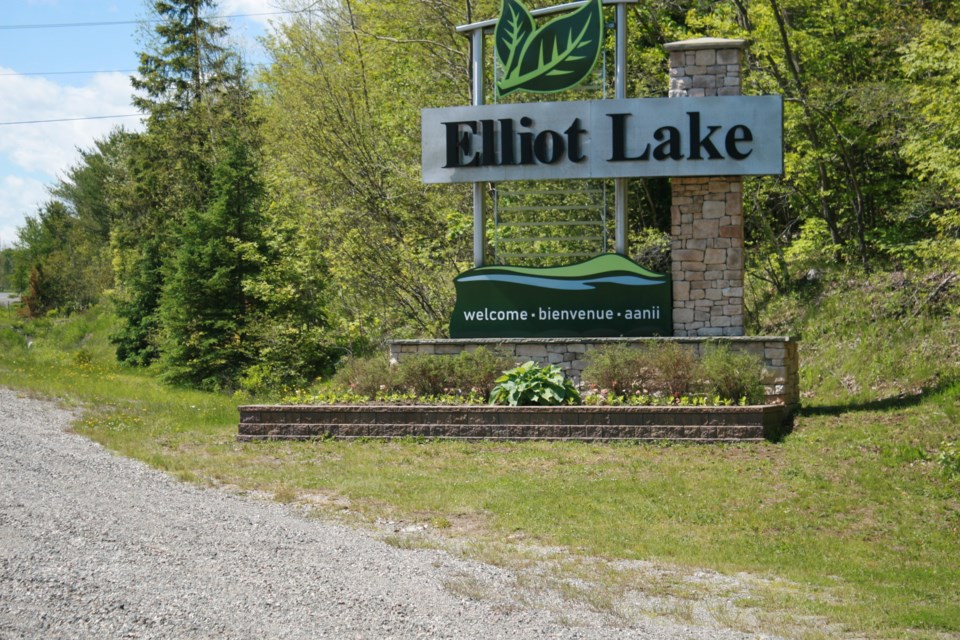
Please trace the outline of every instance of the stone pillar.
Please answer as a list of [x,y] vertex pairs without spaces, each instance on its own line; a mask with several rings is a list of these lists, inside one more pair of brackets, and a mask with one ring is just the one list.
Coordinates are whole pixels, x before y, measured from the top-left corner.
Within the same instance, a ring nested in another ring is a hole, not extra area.
[[[675,336],[742,336],[744,332],[743,297],[744,275],[742,199],[742,178],[738,176],[672,179],[672,245],[673,323]],[[740,59],[746,41],[704,38],[666,44],[665,48],[670,56],[670,97],[740,96]]]

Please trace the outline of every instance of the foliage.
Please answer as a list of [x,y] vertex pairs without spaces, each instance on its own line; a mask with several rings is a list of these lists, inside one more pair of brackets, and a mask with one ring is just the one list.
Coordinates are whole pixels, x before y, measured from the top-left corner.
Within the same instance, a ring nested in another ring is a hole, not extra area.
[[[650,386],[651,390],[668,392],[675,397],[689,392],[698,374],[698,364],[695,356],[691,349],[675,342],[658,342],[653,344],[646,350],[648,360],[654,372],[653,380]],[[726,398],[735,399],[741,396],[722,395]]]
[[363,357],[349,357],[341,360],[336,374],[333,379],[336,386],[367,398],[372,398],[382,391],[395,390],[398,386],[396,382],[396,370],[392,368],[388,354],[381,353],[373,356]]
[[570,380],[566,379],[560,367],[556,365],[541,366],[531,360],[506,372],[495,380],[496,384],[490,394],[490,404],[503,404],[512,406],[577,404],[580,400],[579,392]]
[[[678,402],[697,388],[704,393],[717,396],[724,401],[738,401],[744,394],[730,395],[703,382],[705,371],[691,349],[675,342],[665,341],[653,341],[639,345],[611,344],[593,350],[590,355],[590,362],[583,372],[583,383],[599,392],[599,403],[624,402],[648,404],[647,398],[657,399],[664,398]],[[759,385],[761,380],[760,372],[755,372],[754,383]]]
[[936,456],[936,462],[940,465],[942,473],[946,476],[953,478],[960,478],[960,448],[956,442],[943,442]]
[[651,377],[650,365],[642,355],[640,349],[623,344],[611,344],[592,350],[590,354],[589,363],[582,373],[583,382],[588,386],[592,385],[607,390],[615,396],[629,396],[638,391],[645,392]]
[[[419,109],[424,106],[461,103],[465,99],[466,42],[447,27],[454,21],[450,8],[441,3],[351,3],[331,0],[319,3],[282,26],[268,44],[276,63],[263,73],[265,134],[269,182],[298,195],[304,223],[314,230],[330,282],[329,313],[339,320],[330,328],[339,334],[338,341],[363,340],[373,345],[384,337],[440,336],[445,332],[453,302],[452,279],[468,262],[470,233],[462,212],[468,210],[466,188],[455,191],[422,185],[419,173]],[[281,190],[271,195],[281,199]]]
[[747,404],[761,404],[764,397],[764,388],[762,384],[763,366],[759,357],[746,351],[736,351],[731,349],[728,343],[720,342],[713,344],[707,344],[698,364],[700,385],[707,393],[734,400],[745,399]]
[[167,381],[209,389],[233,388],[237,377],[253,360],[248,315],[255,302],[245,295],[243,283],[258,272],[259,262],[249,257],[260,255],[259,236],[262,225],[258,211],[261,188],[257,180],[256,168],[248,145],[236,140],[226,148],[224,160],[215,168],[212,189],[212,200],[208,210],[188,213],[179,235],[180,242],[171,264],[171,272],[161,297],[160,314],[163,325],[160,363]]
[[108,254],[104,246],[93,241],[82,219],[73,213],[68,205],[60,201],[49,201],[42,206],[35,217],[28,217],[19,232],[17,242],[12,253],[13,287],[24,292],[24,309],[29,315],[38,316],[54,311],[72,312],[84,309],[96,302],[111,282]]
[[458,397],[465,399],[476,396],[482,399],[488,398],[496,380],[505,368],[514,364],[510,359],[491,350],[482,347],[475,350],[448,356],[414,355],[405,358],[393,366],[384,354],[361,358],[348,358],[343,361],[334,379],[337,385],[354,393],[370,398],[398,392],[421,399],[431,397]]

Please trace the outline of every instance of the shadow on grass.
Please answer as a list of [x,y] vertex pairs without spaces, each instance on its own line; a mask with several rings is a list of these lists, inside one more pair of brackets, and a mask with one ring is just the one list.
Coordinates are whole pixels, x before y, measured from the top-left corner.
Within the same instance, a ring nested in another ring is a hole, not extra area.
[[917,406],[929,399],[948,394],[952,397],[956,397],[960,392],[960,380],[952,378],[940,381],[915,393],[904,393],[880,399],[842,404],[831,404],[819,406],[802,406],[795,416],[801,417],[824,416],[837,416],[852,412],[883,411],[905,409]]

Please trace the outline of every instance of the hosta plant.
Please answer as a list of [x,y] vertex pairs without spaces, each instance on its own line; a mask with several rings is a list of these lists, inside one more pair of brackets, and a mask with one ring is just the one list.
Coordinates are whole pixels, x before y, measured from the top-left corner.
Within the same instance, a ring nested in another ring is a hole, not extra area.
[[519,366],[506,371],[498,378],[490,396],[490,404],[497,404],[514,406],[575,404],[580,401],[580,394],[570,380],[566,378],[561,368],[556,365],[547,365],[542,367],[533,361],[529,361]]

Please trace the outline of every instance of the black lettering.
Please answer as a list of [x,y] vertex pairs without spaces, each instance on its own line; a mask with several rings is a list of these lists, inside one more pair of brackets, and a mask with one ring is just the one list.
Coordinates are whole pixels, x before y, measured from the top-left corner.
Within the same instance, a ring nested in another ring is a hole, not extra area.
[[[443,122],[446,130],[446,152],[447,162],[444,168],[453,168],[471,166],[479,166],[480,162],[479,153],[474,153],[472,149],[473,136],[477,133],[477,123],[473,121],[462,121],[458,122]],[[473,157],[465,164],[462,160],[464,155]],[[462,130],[463,126],[468,130]]]
[[586,156],[582,152],[580,136],[586,132],[581,125],[580,119],[576,118],[570,127],[564,132],[567,137],[567,157],[571,162],[578,163],[584,160]]
[[480,164],[483,166],[494,166],[497,164],[495,140],[495,130],[496,124],[494,120],[481,120],[482,143],[482,151]]
[[659,141],[664,141],[654,149],[653,156],[655,160],[664,160],[669,159],[676,160],[680,160],[684,157],[681,151],[681,136],[680,132],[677,128],[670,126],[665,126],[658,129],[654,132],[654,138]]
[[512,119],[500,119],[500,126],[501,148],[500,165],[516,165],[514,142],[514,124]]
[[700,112],[688,112],[690,124],[690,154],[689,158],[692,160],[702,160],[701,149],[705,149],[708,155],[710,160],[720,159],[724,159],[710,139],[713,134],[723,127],[717,126],[708,126],[708,133],[703,137],[700,136]]
[[613,150],[610,162],[648,160],[651,145],[647,144],[640,156],[630,157],[626,156],[626,120],[632,115],[626,112],[621,114],[606,114],[613,120],[612,127],[612,144]]
[[725,140],[725,148],[728,156],[736,160],[744,160],[752,154],[753,149],[743,152],[738,148],[738,144],[742,142],[753,142],[753,136],[752,132],[746,125],[737,125],[728,130]]
[[534,144],[534,150],[536,158],[543,164],[554,164],[564,155],[565,149],[564,139],[559,133],[550,130],[546,130],[537,135]]
[[[533,147],[534,145],[534,134],[531,132],[524,132],[519,134],[520,140],[520,165],[530,165],[535,164]],[[533,125],[533,120],[525,116],[520,119],[521,126],[529,128]]]

